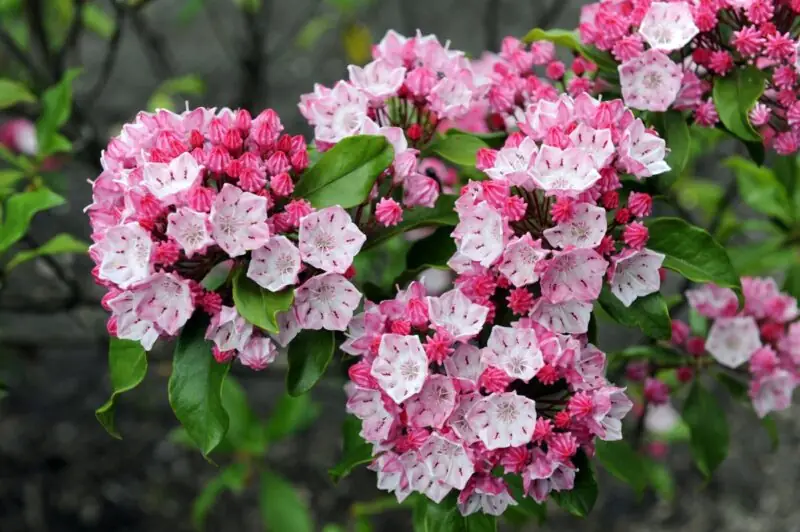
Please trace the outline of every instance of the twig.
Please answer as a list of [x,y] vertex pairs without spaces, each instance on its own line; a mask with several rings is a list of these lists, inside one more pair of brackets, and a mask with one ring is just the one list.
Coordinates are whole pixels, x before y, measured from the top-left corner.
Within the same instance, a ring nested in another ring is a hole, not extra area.
[[210,1],[203,1],[202,4],[205,14],[211,28],[212,32],[224,53],[233,61],[237,61],[238,57],[236,50],[230,47],[230,44],[224,33],[223,29],[218,25],[219,18],[213,11]]
[[74,7],[74,16],[64,42],[59,50],[54,62],[54,67],[56,70],[56,78],[59,79],[65,70],[68,57],[69,54],[75,46],[83,30],[83,8],[86,0],[76,0]]
[[257,94],[261,92],[264,99],[268,98],[268,88],[266,83],[262,84],[262,72],[267,70],[269,56],[263,52],[268,34],[268,28],[271,17],[272,0],[263,0],[258,11],[254,13],[247,13],[244,9],[242,12],[247,30],[250,46],[241,61],[243,75],[242,86],[238,106],[245,109],[250,109],[254,106]]
[[43,20],[42,0],[28,0],[25,4],[26,8],[25,13],[33,37],[39,49],[45,65],[50,73],[52,78],[57,79],[58,73],[52,60],[50,52],[50,46]]
[[151,29],[141,11],[141,5],[136,9],[131,11],[131,19],[138,36],[144,47],[145,53],[156,76],[163,80],[172,77],[173,69],[167,46],[162,36]]
[[23,50],[19,47],[10,35],[6,32],[4,28],[0,27],[0,41],[8,50],[17,62],[30,73],[34,82],[39,85],[44,85],[47,83],[48,75],[41,72],[33,59]]
[[114,1],[111,2],[115,10],[115,30],[111,37],[101,68],[99,77],[86,96],[86,101],[91,102],[96,102],[103,92],[113,70],[120,45],[125,19],[126,11]]
[[733,200],[736,196],[737,188],[737,184],[735,180],[731,179],[728,184],[727,184],[722,197],[719,202],[715,214],[708,227],[708,232],[713,236],[719,228],[722,222],[725,213]]
[[488,0],[484,17],[485,48],[488,50],[492,50],[499,45],[498,39],[499,29],[499,24],[500,0]]

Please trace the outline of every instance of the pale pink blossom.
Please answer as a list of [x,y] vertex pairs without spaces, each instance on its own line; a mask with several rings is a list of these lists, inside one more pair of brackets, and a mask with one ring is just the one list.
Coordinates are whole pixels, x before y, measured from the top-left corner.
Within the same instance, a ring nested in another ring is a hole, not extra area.
[[461,254],[488,267],[502,255],[504,246],[504,227],[503,220],[499,213],[489,206],[487,202],[482,202],[462,216],[453,233],[458,242],[458,249]]
[[263,336],[252,335],[248,341],[239,351],[238,359],[241,364],[255,371],[259,371],[264,369],[276,359],[278,353],[277,349],[273,342],[267,337]]
[[494,326],[487,342],[487,347],[483,349],[482,360],[484,364],[502,369],[510,377],[527,382],[534,377],[539,370],[545,365],[538,344],[537,336],[534,329]]
[[329,273],[312,277],[296,290],[295,297],[295,310],[298,322],[303,329],[310,329],[345,330],[361,298],[361,293],[342,275]]
[[429,315],[431,323],[449,332],[456,341],[465,341],[479,333],[485,322],[488,312],[488,308],[471,302],[460,290],[454,289],[438,297],[427,297]]
[[700,32],[694,22],[690,4],[683,1],[677,2],[653,2],[641,22],[639,32],[645,39],[651,48],[669,51],[680,49],[690,42]]
[[596,129],[589,126],[585,123],[581,123],[570,133],[569,137],[572,142],[573,147],[582,149],[590,155],[596,167],[600,168],[607,165],[611,156],[615,153],[616,148],[612,140],[612,134],[610,129]]
[[622,93],[626,105],[635,109],[653,111],[666,111],[675,100],[681,87],[681,82],[683,75],[681,66],[673,62],[665,52],[655,49],[650,49],[639,56],[620,65],[619,70]]
[[234,307],[223,306],[220,312],[211,317],[211,321],[205,335],[205,339],[213,341],[220,351],[229,351],[242,349],[249,340],[253,332],[253,326],[242,317],[239,314]]
[[501,516],[509,506],[514,506],[518,504],[510,494],[503,479],[482,474],[476,481],[461,493],[458,500],[458,508],[462,515],[467,516],[479,511],[488,515]]
[[751,383],[750,394],[754,408],[758,416],[762,418],[771,412],[784,410],[788,408],[791,404],[792,393],[799,382],[797,378],[785,370],[778,369],[770,374],[756,379]]
[[404,405],[409,418],[409,424],[414,427],[425,428],[441,428],[452,413],[456,405],[457,399],[456,389],[451,378],[443,375],[432,375],[426,381],[421,391],[407,400]]
[[353,386],[348,389],[347,412],[356,416],[363,422],[360,436],[370,442],[377,443],[389,437],[390,432],[394,418],[387,410],[382,399],[380,391],[361,388]]
[[550,244],[561,249],[570,247],[585,248],[594,248],[598,246],[605,235],[607,228],[606,211],[602,208],[586,203],[575,204],[573,214],[568,221],[545,230],[543,234]]
[[582,334],[587,332],[592,310],[592,303],[572,300],[559,303],[552,303],[543,298],[538,298],[531,311],[531,318],[538,323],[557,333],[564,334]]
[[109,301],[108,305],[116,324],[116,336],[121,339],[131,340],[140,342],[143,348],[148,351],[152,348],[160,333],[153,322],[142,318],[137,311],[139,296],[130,291],[124,291]]
[[253,251],[251,255],[251,260],[247,270],[247,276],[262,287],[273,292],[278,291],[288,286],[296,284],[301,265],[300,253],[296,246],[287,238],[283,236],[272,236],[264,246]]
[[739,306],[738,299],[735,292],[728,288],[724,288],[711,284],[706,284],[699,287],[691,289],[686,291],[685,296],[691,307],[697,310],[703,316],[711,318],[730,317],[736,314]]
[[533,240],[529,232],[520,237],[513,239],[506,247],[501,261],[497,269],[510,280],[514,286],[520,287],[534,283],[539,280],[539,273],[536,266],[549,256],[549,251],[542,248],[540,240]]
[[167,163],[146,163],[144,166],[142,183],[157,199],[174,203],[174,196],[187,191],[198,184],[203,172],[202,168],[195,160],[190,153],[184,153]]
[[299,247],[300,255],[303,261],[324,271],[332,273],[343,273],[351,266],[353,259],[367,238],[352,221],[350,217],[344,209],[338,205],[317,211],[306,216],[301,220],[299,232]]
[[371,374],[376,380],[381,388],[395,403],[400,404],[421,391],[428,376],[428,361],[424,350],[417,336],[405,336],[393,334],[384,334],[381,340],[378,355],[372,366]]
[[626,170],[639,178],[657,175],[669,171],[671,167],[665,162],[666,152],[666,143],[664,139],[646,129],[643,122],[637,119],[626,128],[621,139],[619,149],[621,166]]
[[734,317],[730,318],[720,318],[715,321],[710,330],[704,347],[718,363],[730,368],[735,368],[748,361],[755,351],[762,346],[758,326],[752,317]]
[[211,228],[208,214],[195,211],[187,207],[181,207],[168,215],[168,222],[166,234],[177,242],[185,252],[187,257],[190,258],[196,253],[203,253],[209,246],[214,244],[214,241],[211,237]]
[[602,285],[603,278],[608,265],[596,251],[589,249],[575,249],[558,254],[549,261],[546,271],[541,276],[542,295],[552,303],[558,303],[571,300],[586,301],[595,301],[599,295]]
[[379,59],[369,63],[363,67],[352,65],[348,65],[348,70],[351,84],[360,90],[374,102],[380,102],[392,96],[396,95],[403,82],[407,70],[401,66],[390,66],[387,61]]
[[477,434],[467,420],[467,416],[469,412],[474,405],[482,400],[482,395],[476,391],[475,392],[463,393],[458,397],[458,402],[450,418],[447,422],[447,425],[452,428],[456,435],[462,439],[466,444],[470,445],[479,441]]
[[367,117],[367,97],[352,84],[340,80],[328,94],[311,104],[312,123],[315,127],[315,138],[319,141],[330,143],[336,143],[344,138],[356,135],[360,132]]
[[469,381],[472,385],[476,384],[485,367],[482,361],[481,349],[470,344],[463,343],[458,345],[452,355],[445,359],[444,364],[448,376],[464,381]]
[[515,185],[519,186],[524,184],[530,180],[532,176],[531,171],[538,151],[538,147],[532,138],[527,137],[517,146],[506,146],[498,151],[493,166],[484,171],[490,178],[498,180],[506,180]]
[[154,246],[149,234],[137,223],[133,222],[113,227],[107,230],[103,239],[90,248],[90,254],[99,256],[100,262],[98,273],[99,278],[113,283],[124,289],[146,279],[150,274],[152,270],[151,256]]
[[456,489],[463,489],[474,472],[474,465],[464,446],[434,433],[428,439],[420,449],[420,456],[431,473],[432,477]]
[[263,197],[242,190],[230,184],[225,184],[215,199],[210,215],[210,222],[212,230],[212,237],[221,248],[232,257],[243,255],[247,251],[260,248],[269,240],[270,232],[266,221],[267,217],[267,200]]
[[623,389],[611,386],[605,386],[596,392],[594,398],[594,404],[592,414],[593,425],[589,427],[598,437],[606,441],[616,441],[622,439],[622,425],[621,420],[631,409],[634,405],[631,401],[625,394]]
[[601,178],[596,165],[591,155],[579,148],[570,148],[565,150],[549,145],[543,145],[538,154],[534,167],[533,179],[535,184],[547,193],[575,196],[593,186]]
[[536,420],[535,402],[531,399],[519,395],[515,392],[488,395],[474,405],[467,415],[467,421],[483,443],[489,450],[508,448],[526,444],[531,441]]
[[659,291],[661,283],[659,272],[664,260],[665,255],[646,249],[625,251],[614,259],[609,274],[611,292],[628,308],[636,299]]
[[176,335],[191,316],[195,308],[192,297],[191,282],[174,274],[161,272],[153,275],[134,289],[138,299],[136,310],[140,317],[153,323],[162,331],[169,335]]

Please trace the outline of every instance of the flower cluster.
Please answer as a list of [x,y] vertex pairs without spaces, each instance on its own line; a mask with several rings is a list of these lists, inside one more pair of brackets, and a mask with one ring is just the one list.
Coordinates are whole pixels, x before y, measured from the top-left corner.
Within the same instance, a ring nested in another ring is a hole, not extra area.
[[220,362],[237,356],[243,364],[259,370],[276,357],[276,347],[266,332],[246,321],[235,309],[230,282],[210,286],[202,281],[220,269],[245,276],[265,290],[273,292],[296,288],[293,309],[278,316],[281,332],[274,338],[283,346],[302,328],[345,330],[362,296],[347,279],[348,270],[365,237],[340,206],[314,210],[307,201],[291,197],[296,183],[309,162],[304,137],[285,135],[278,114],[268,109],[253,119],[248,112],[199,108],[179,114],[161,110],[154,114],[141,113],[112,140],[102,157],[103,172],[93,183],[93,203],[87,208],[93,232],[90,254],[97,265],[93,272],[96,281],[109,289],[102,303],[112,314],[108,324],[109,332],[119,338],[137,340],[148,350],[160,336],[175,336],[197,310],[211,316],[206,338],[214,342],[214,355]]
[[[378,182],[373,192],[377,220],[384,225],[394,225],[402,219],[403,207],[432,207],[441,191],[441,183],[418,169],[417,158],[420,149],[429,144],[442,122],[457,120],[465,116],[473,105],[481,101],[485,90],[480,86],[463,52],[450,50],[448,45],[443,45],[432,35],[406,38],[390,30],[380,43],[373,48],[373,61],[362,67],[349,65],[349,80],[340,80],[331,89],[317,84],[313,93],[302,95],[299,107],[302,114],[314,128],[315,144],[322,151],[348,137],[361,134],[384,135],[392,145],[395,153],[394,163],[385,176],[390,183],[388,190]],[[402,190],[401,203],[396,202],[391,193],[395,190]]]
[[378,487],[395,493],[400,502],[412,492],[419,492],[439,503],[451,490],[459,490],[458,506],[464,516],[479,511],[500,516],[508,506],[516,504],[504,479],[493,474],[496,468],[521,476],[525,494],[542,503],[551,491],[572,490],[577,470],[573,459],[581,451],[592,456],[594,439],[615,440],[621,439],[621,420],[633,406],[622,389],[610,385],[605,379],[605,355],[582,337],[560,335],[527,318],[502,326],[490,326],[487,307],[473,303],[457,288],[437,297],[427,297],[422,283],[414,282],[393,299],[376,304],[366,302],[364,312],[353,319],[343,351],[360,358],[349,370],[347,410],[363,421],[361,436],[374,445],[375,459],[370,467],[378,474]]
[[645,248],[650,233],[640,220],[651,213],[652,199],[648,194],[632,192],[624,200],[620,193],[620,172],[630,173],[639,179],[667,171],[664,141],[646,127],[618,100],[601,102],[584,93],[574,99],[565,94],[555,101],[543,100],[529,107],[519,125],[522,131],[511,135],[502,149],[478,152],[478,165],[491,179],[467,184],[455,205],[460,219],[453,235],[457,242],[457,252],[448,264],[459,274],[455,284],[473,301],[490,308],[490,319],[507,306],[517,316],[529,316],[536,322],[559,334],[581,334],[587,332],[593,302],[598,299],[605,278],[612,292],[625,306],[660,289],[660,268],[665,256]]
[[707,285],[688,291],[686,295],[689,303],[696,312],[712,321],[706,338],[690,337],[688,325],[673,319],[674,329],[673,342],[695,356],[702,357],[709,355],[723,367],[745,373],[750,380],[749,392],[755,410],[761,418],[773,411],[783,410],[790,406],[792,392],[800,382],[800,322],[794,321],[800,316],[796,299],[780,291],[772,278],[745,278],[742,282],[745,301],[744,307],[740,312],[736,294],[730,289]]
[[759,129],[764,141],[781,154],[790,154],[800,150],[800,103],[797,96],[800,85],[795,22],[800,9],[800,2],[784,0],[709,0],[700,2],[635,0],[602,0],[584,7],[581,15],[580,32],[583,42],[611,52],[621,64],[619,70],[622,93],[626,103],[634,108],[661,112],[670,108],[691,110],[698,125],[714,126],[720,119],[710,95],[715,79],[730,75],[736,69],[755,68],[765,81],[766,90],[750,114],[750,123]]

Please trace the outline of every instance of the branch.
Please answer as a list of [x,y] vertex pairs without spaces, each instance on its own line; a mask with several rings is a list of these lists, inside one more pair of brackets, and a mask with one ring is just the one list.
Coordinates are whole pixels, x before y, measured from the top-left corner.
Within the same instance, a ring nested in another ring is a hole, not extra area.
[[110,40],[101,68],[99,77],[86,96],[86,101],[95,102],[99,99],[105,88],[115,65],[116,58],[120,47],[121,38],[125,20],[126,11],[114,1],[111,2],[115,10],[115,30]]
[[48,75],[41,72],[33,59],[23,50],[19,47],[13,39],[1,25],[0,27],[0,42],[7,48],[10,53],[19,64],[28,71],[36,84],[43,86],[47,84]]
[[[242,10],[245,25],[248,33],[249,49],[241,60],[241,64],[243,75],[242,86],[239,99],[238,107],[251,110],[254,106],[257,95],[260,91],[264,99],[268,98],[268,88],[266,83],[262,85],[262,71],[267,70],[269,56],[263,52],[268,33],[272,0],[263,0],[257,13],[247,13],[246,10]],[[266,23],[262,20],[266,18]]]
[[156,76],[163,80],[172,77],[173,68],[166,43],[163,37],[150,28],[145,18],[141,12],[141,8],[147,4],[142,4],[135,9],[131,11],[131,19],[138,36],[144,47],[145,53]]
[[59,80],[65,69],[68,55],[75,46],[83,29],[83,8],[86,0],[76,0],[74,7],[74,16],[64,42],[55,59],[54,66],[57,72],[57,77]]
[[50,54],[50,45],[45,27],[43,21],[42,0],[28,0],[25,4],[26,8],[25,12],[31,32],[35,42],[36,42],[48,71],[52,73],[51,77],[57,79],[57,73]]
[[499,30],[499,24],[500,0],[488,0],[484,17],[485,48],[488,50],[492,50],[499,46],[498,38]]

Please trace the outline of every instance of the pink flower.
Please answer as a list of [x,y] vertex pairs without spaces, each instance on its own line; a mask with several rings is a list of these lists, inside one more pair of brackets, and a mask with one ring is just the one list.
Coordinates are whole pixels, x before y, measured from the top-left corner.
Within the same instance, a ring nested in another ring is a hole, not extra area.
[[541,240],[533,241],[531,234],[527,233],[521,237],[514,239],[507,245],[501,261],[498,267],[498,271],[505,275],[514,286],[520,287],[528,285],[538,281],[540,273],[537,269],[537,265],[547,258],[549,251],[542,249]]
[[295,297],[295,310],[299,324],[306,329],[345,330],[362,296],[355,287],[341,275],[333,273],[325,273],[311,278],[296,290]]
[[333,206],[318,211],[306,216],[301,220],[299,234],[299,245],[300,255],[303,261],[326,272],[335,273],[343,273],[351,266],[353,259],[367,238],[351,220],[346,211],[341,206]]
[[378,356],[373,364],[371,373],[381,388],[395,403],[400,404],[422,390],[428,374],[427,365],[428,361],[419,339],[415,336],[404,336],[392,334],[382,335]]
[[369,98],[374,102],[380,102],[396,95],[403,82],[406,73],[406,69],[400,66],[394,67],[389,65],[387,61],[380,59],[367,64],[363,68],[355,65],[348,66],[348,70],[351,84],[359,89]]
[[780,369],[769,375],[757,379],[753,381],[749,392],[757,415],[762,418],[771,412],[783,410],[787,409],[791,404],[791,397],[795,387],[797,386],[798,379],[786,371]]
[[626,245],[627,245],[633,249],[639,250],[643,249],[649,238],[649,232],[646,226],[639,222],[630,222],[625,228],[623,232],[623,239]]
[[394,200],[390,198],[382,198],[378,203],[376,207],[376,218],[383,226],[393,226],[398,224],[402,219],[402,215],[403,211],[401,206]]
[[246,251],[260,248],[268,241],[270,232],[266,222],[267,214],[266,199],[248,192],[244,192],[232,185],[225,184],[215,199],[210,216],[212,237],[221,248],[232,257],[243,255]]
[[695,309],[702,315],[710,318],[729,317],[735,315],[738,309],[738,298],[733,290],[726,288],[722,288],[712,284],[710,284],[686,291],[686,297],[691,307]]
[[253,335],[239,352],[238,360],[244,365],[255,371],[259,371],[264,369],[276,359],[278,352],[272,341],[266,337]]
[[458,243],[458,249],[461,254],[480,263],[484,266],[488,266],[498,259],[502,254],[504,245],[504,230],[502,216],[487,204],[483,202],[468,211],[460,220],[453,233]]
[[606,211],[599,207],[585,203],[575,204],[573,216],[568,221],[547,229],[543,233],[548,242],[553,246],[564,249],[569,247],[588,248],[594,248],[598,246],[604,237],[607,228]]
[[223,306],[220,312],[212,317],[206,333],[205,338],[212,341],[220,351],[230,351],[242,349],[249,340],[253,332],[253,326],[240,316],[234,307]]
[[627,308],[637,299],[659,291],[661,283],[659,270],[665,258],[663,254],[646,249],[642,249],[637,251],[631,250],[622,253],[613,261],[609,274],[611,291]]
[[645,217],[650,215],[652,211],[652,205],[653,203],[652,198],[649,194],[636,192],[632,192],[629,196],[627,205],[630,211],[634,216],[641,217]]
[[531,319],[555,332],[563,334],[581,334],[587,332],[593,305],[587,302],[574,301],[567,301],[559,303],[552,303],[544,298],[539,298],[531,310]]
[[124,289],[129,287],[147,278],[151,272],[151,254],[154,246],[149,234],[138,223],[128,223],[110,228],[105,234],[104,239],[90,247],[90,255],[99,257],[100,266],[98,272],[99,278],[113,283]]
[[459,289],[454,289],[438,297],[427,297],[428,311],[431,323],[449,332],[456,341],[465,341],[478,333],[484,324],[488,313],[488,308],[472,303]]
[[149,351],[154,345],[160,334],[154,323],[141,317],[137,309],[140,296],[130,291],[124,291],[108,301],[108,306],[116,327],[116,338],[139,341],[144,349]]
[[176,335],[191,316],[195,308],[190,282],[181,278],[174,274],[162,273],[157,273],[135,288],[134,292],[137,298],[136,311],[140,318],[151,322],[167,335]]
[[[144,167],[142,184],[159,200],[169,200],[179,194],[188,191],[198,183],[203,170],[189,153],[184,153],[167,164],[163,163],[146,163]],[[175,201],[171,199],[170,203]]]
[[252,252],[250,263],[247,270],[247,276],[265,289],[275,292],[288,286],[296,284],[301,265],[300,252],[290,240],[283,236],[272,236],[264,246]]
[[640,178],[661,174],[670,170],[669,165],[665,162],[666,152],[666,142],[646,129],[642,121],[637,119],[624,131],[619,147],[621,167]]
[[185,207],[181,207],[175,212],[169,214],[166,234],[175,240],[185,252],[187,257],[190,258],[196,253],[202,253],[206,250],[208,246],[213,245],[214,241],[211,237],[209,218],[206,213],[198,212]]
[[484,364],[501,369],[511,377],[528,383],[544,365],[536,334],[532,329],[526,329],[494,326],[481,359]]
[[489,165],[485,167],[485,172],[491,179],[506,180],[515,185],[522,185],[531,179],[531,170],[538,151],[537,145],[530,137],[526,137],[519,145],[515,147],[507,146],[496,152],[492,161]]
[[575,249],[560,253],[548,262],[547,268],[541,278],[542,296],[552,303],[559,303],[570,300],[591,301],[597,299],[608,264],[594,250],[586,249]]
[[549,193],[573,196],[586,190],[596,183],[600,178],[593,158],[582,149],[575,148],[564,150],[548,145],[543,145],[540,150],[535,163],[533,179],[537,186]]
[[700,31],[695,24],[692,15],[690,3],[680,1],[678,2],[653,2],[640,24],[639,32],[645,39],[651,48],[669,51],[680,49],[690,42]]
[[748,361],[755,351],[762,346],[757,325],[754,319],[750,317],[735,317],[733,318],[720,318],[715,321],[710,330],[705,344],[705,348],[717,362],[727,367],[735,368]]
[[626,104],[635,109],[654,111],[666,111],[675,100],[681,87],[682,71],[680,66],[672,62],[664,52],[654,49],[650,49],[638,57],[620,65],[619,70],[623,98]]
[[431,427],[441,429],[455,408],[457,400],[457,392],[452,378],[442,375],[432,375],[426,379],[421,391],[406,400],[404,406],[411,426],[421,428]]
[[520,396],[515,392],[488,395],[472,407],[467,415],[467,421],[483,444],[490,450],[517,446],[527,443],[531,440],[536,420],[535,402],[527,397]]

